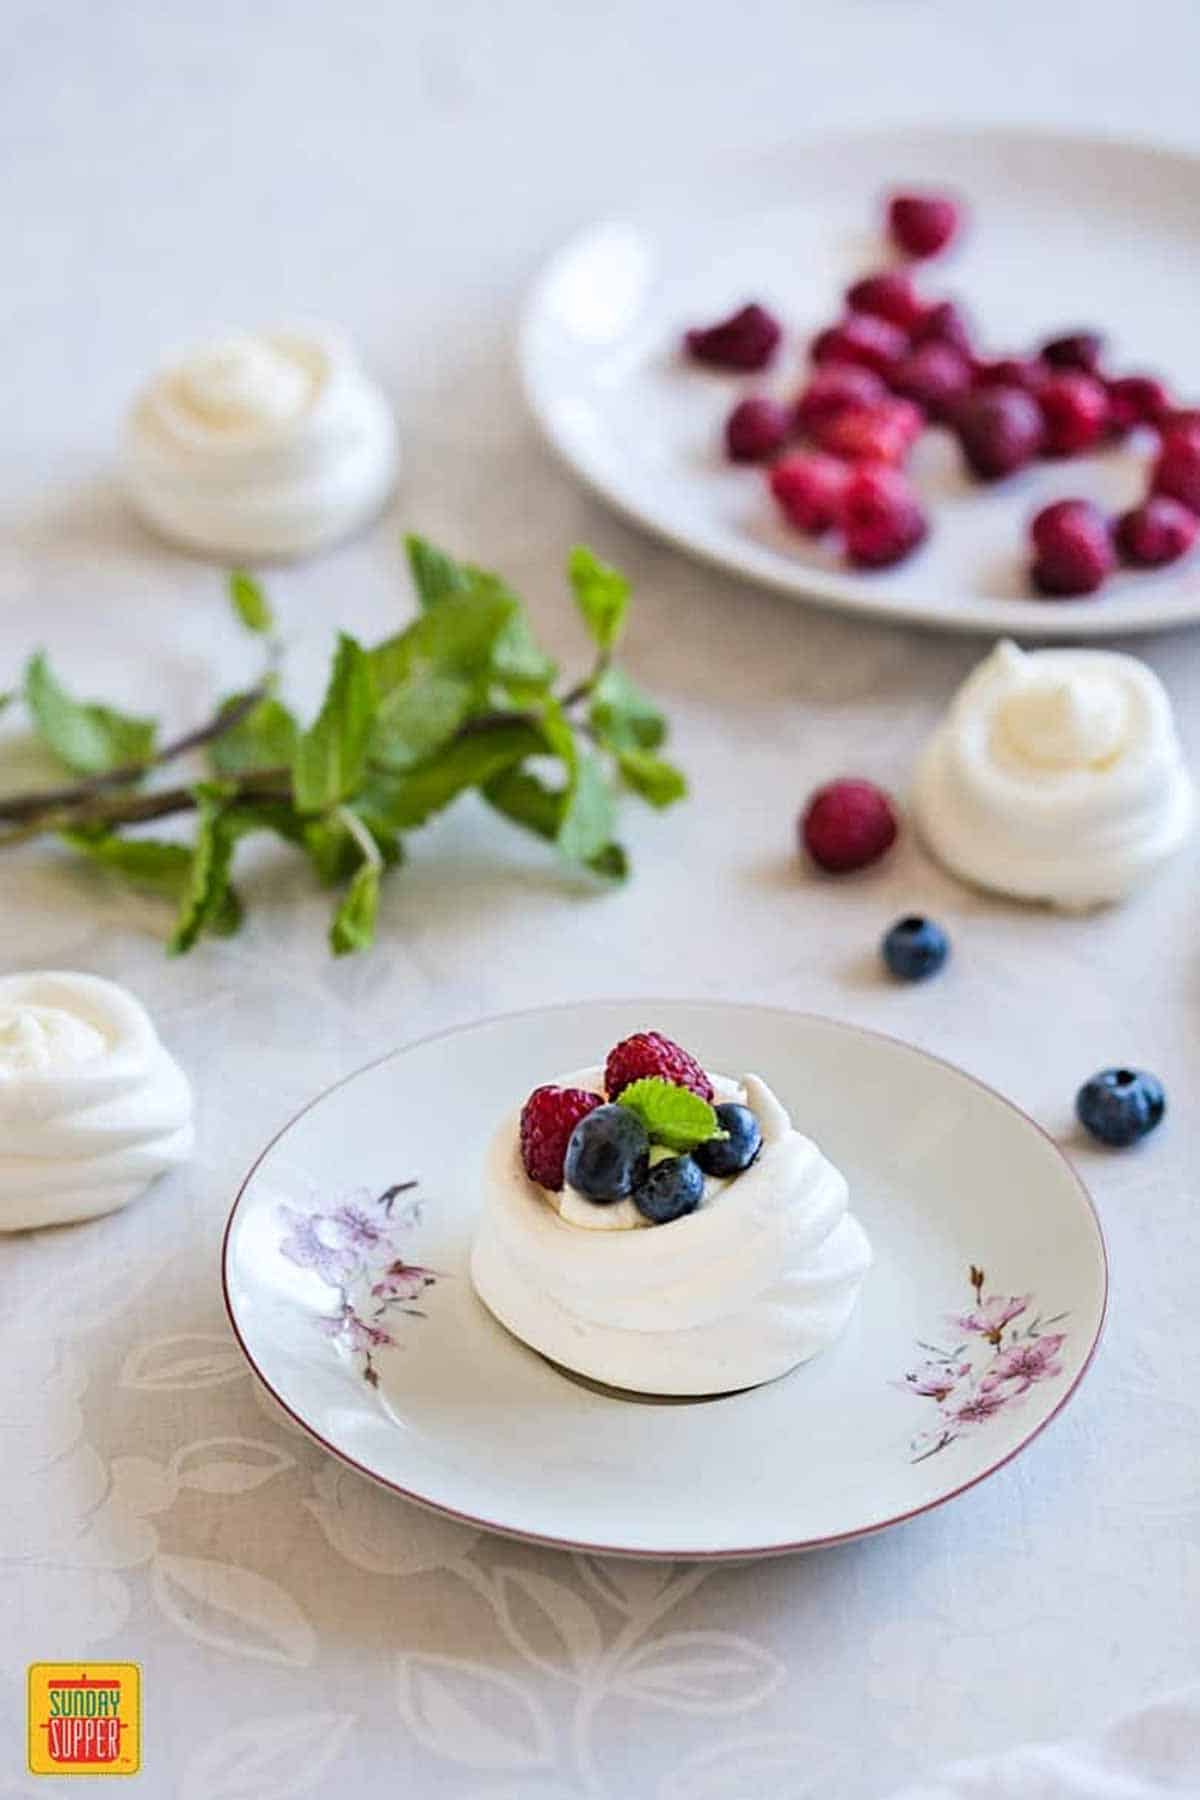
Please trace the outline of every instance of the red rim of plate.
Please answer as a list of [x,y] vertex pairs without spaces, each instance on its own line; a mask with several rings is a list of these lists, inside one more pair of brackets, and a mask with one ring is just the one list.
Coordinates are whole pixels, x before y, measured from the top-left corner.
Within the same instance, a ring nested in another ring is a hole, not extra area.
[[[602,997],[509,1011],[431,1032],[376,1057],[329,1085],[293,1114],[265,1145],[239,1185],[222,1238],[221,1275],[224,1305],[234,1337],[254,1376],[293,1422],[328,1453],[386,1490],[424,1509],[476,1528],[549,1548],[632,1559],[707,1562],[752,1560],[822,1549],[872,1536],[943,1506],[984,1482],[1020,1455],[1065,1409],[1091,1367],[1106,1324],[1110,1284],[1108,1249],[1098,1211],[1081,1176],[1052,1135],[1013,1101],[960,1066],[893,1035],[823,1015],[753,1002],[656,998],[629,1000]],[[239,1326],[230,1292],[229,1271],[230,1238],[240,1205],[261,1166],[293,1126],[342,1087],[399,1056],[439,1040],[490,1025],[577,1009],[582,1005],[649,1008],[688,1005],[757,1012],[788,1019],[810,1021],[887,1043],[950,1071],[997,1100],[1045,1140],[1063,1166],[1094,1226],[1102,1264],[1103,1288],[1095,1333],[1076,1375],[1048,1414],[1003,1457],[944,1494],[873,1524],[826,1536],[731,1549],[692,1550],[631,1548],[562,1537],[471,1514],[411,1490],[363,1464],[330,1441],[282,1397],[254,1357]]]

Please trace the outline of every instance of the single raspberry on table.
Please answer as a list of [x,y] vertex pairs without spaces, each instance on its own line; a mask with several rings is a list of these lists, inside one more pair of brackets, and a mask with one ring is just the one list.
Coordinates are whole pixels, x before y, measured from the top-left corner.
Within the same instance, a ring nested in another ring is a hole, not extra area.
[[534,1090],[525,1103],[520,1116],[519,1138],[522,1161],[528,1176],[543,1187],[557,1191],[564,1186],[564,1162],[568,1144],[576,1123],[603,1103],[602,1097],[586,1090],[545,1085]]
[[725,319],[709,327],[689,329],[685,334],[684,347],[693,359],[721,368],[744,371],[761,369],[770,361],[782,337],[782,329],[775,317],[758,303],[749,303]]
[[1136,567],[1161,567],[1178,560],[1192,548],[1200,531],[1200,518],[1182,503],[1164,494],[1151,496],[1119,518],[1115,528],[1115,541],[1123,560]]
[[868,275],[853,283],[844,296],[849,311],[869,313],[882,318],[906,331],[912,330],[924,315],[925,303],[918,294],[909,275],[901,270],[890,270]]
[[881,377],[870,369],[853,363],[831,362],[817,368],[793,404],[794,422],[800,431],[809,432],[844,408],[853,405],[872,405],[886,398],[888,390]]
[[734,461],[761,461],[783,446],[791,430],[792,419],[788,409],[768,397],[752,396],[740,401],[732,410],[725,427],[725,446],[729,458]]
[[875,863],[890,849],[898,834],[897,817],[890,797],[872,782],[858,778],[843,778],[822,786],[812,794],[800,823],[800,839],[814,863],[829,873],[846,873]]
[[847,556],[852,564],[867,568],[880,568],[901,561],[917,548],[928,534],[928,521],[913,490],[897,469],[884,465],[861,464],[854,471],[842,498],[839,522],[843,531]]
[[1093,447],[1104,436],[1109,424],[1110,411],[1108,395],[1103,385],[1092,375],[1077,371],[1066,371],[1052,376],[1038,389],[1037,398],[1042,412],[1044,431],[1042,454],[1053,457],[1068,457]]
[[713,1089],[709,1077],[693,1057],[670,1039],[654,1030],[635,1034],[617,1044],[609,1053],[605,1067],[605,1088],[610,1101],[616,1100],[620,1093],[633,1082],[645,1078],[659,1078],[689,1090],[704,1100],[712,1101]]
[[810,535],[821,535],[838,522],[843,497],[849,477],[848,465],[835,456],[813,452],[797,452],[776,462],[767,474],[772,493],[789,525]]
[[960,210],[956,202],[946,194],[934,192],[901,192],[891,196],[887,208],[887,221],[890,234],[898,247],[912,257],[923,258],[936,254],[948,245],[957,232],[960,222]]
[[812,435],[823,450],[844,460],[854,462],[866,461],[899,464],[905,460],[925,425],[925,414],[908,400],[889,398],[872,405],[846,407],[814,429]]
[[904,332],[886,320],[870,313],[852,312],[847,317],[817,334],[809,348],[814,364],[848,363],[861,365],[886,378],[907,352],[908,340]]
[[1031,572],[1036,587],[1047,597],[1075,597],[1095,592],[1114,568],[1116,559],[1108,520],[1092,502],[1082,499],[1063,499],[1042,509],[1031,522],[1030,533],[1034,555]]

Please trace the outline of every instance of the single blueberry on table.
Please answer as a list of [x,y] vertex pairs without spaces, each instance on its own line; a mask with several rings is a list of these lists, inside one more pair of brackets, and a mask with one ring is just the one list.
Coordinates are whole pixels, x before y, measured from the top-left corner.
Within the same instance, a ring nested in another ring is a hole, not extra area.
[[758,1120],[750,1108],[736,1103],[724,1103],[715,1108],[718,1124],[728,1135],[724,1138],[715,1138],[699,1145],[693,1154],[703,1173],[721,1178],[734,1176],[749,1166],[758,1155],[762,1144],[762,1135]]
[[1076,1099],[1076,1113],[1081,1123],[1090,1134],[1108,1146],[1122,1148],[1139,1141],[1159,1124],[1166,1110],[1166,1098],[1162,1084],[1153,1074],[1124,1067],[1101,1070],[1079,1089]]
[[616,1104],[607,1104],[597,1108],[580,1119],[571,1134],[565,1155],[564,1172],[566,1183],[588,1199],[600,1203],[612,1203],[628,1197],[646,1174],[649,1161],[649,1138],[644,1125],[632,1109]]
[[633,1193],[633,1201],[638,1210],[653,1224],[665,1224],[696,1210],[704,1196],[704,1176],[699,1164],[689,1155],[679,1155],[662,1160],[655,1164]]
[[949,940],[943,928],[934,921],[918,915],[907,915],[890,927],[882,940],[881,951],[886,966],[897,979],[908,981],[922,980],[935,973],[943,966],[949,953]]

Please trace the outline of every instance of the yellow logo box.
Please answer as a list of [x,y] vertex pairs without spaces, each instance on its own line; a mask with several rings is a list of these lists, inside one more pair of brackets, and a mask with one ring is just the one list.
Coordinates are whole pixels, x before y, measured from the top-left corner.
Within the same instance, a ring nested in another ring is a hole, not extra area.
[[128,1663],[34,1663],[28,1669],[28,1770],[33,1775],[132,1775],[139,1771],[141,1754],[141,1705],[139,1665]]

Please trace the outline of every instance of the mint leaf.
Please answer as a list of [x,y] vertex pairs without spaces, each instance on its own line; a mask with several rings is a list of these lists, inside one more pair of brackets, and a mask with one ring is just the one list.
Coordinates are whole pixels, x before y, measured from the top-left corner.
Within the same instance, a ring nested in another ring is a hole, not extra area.
[[[122,879],[137,890],[178,903],[189,888],[193,864],[193,853],[185,844],[145,838],[125,838],[115,835],[83,830],[66,830],[59,833],[62,840],[94,863]],[[230,888],[213,917],[209,929],[220,935],[230,935],[237,929],[241,919],[240,905]]]
[[155,721],[118,712],[98,703],[74,701],[54,678],[45,654],[38,651],[26,666],[24,691],[27,703],[40,736],[67,767],[80,774],[101,774],[116,768],[145,762],[153,752],[156,733]]
[[0,715],[4,712],[17,697],[16,690],[9,690],[0,693]]
[[625,783],[653,807],[660,809],[668,807],[684,797],[687,792],[687,779],[676,766],[648,751],[636,748],[618,751],[618,765]]
[[611,667],[602,672],[593,689],[589,723],[601,742],[613,749],[657,749],[666,739],[666,722],[660,709],[620,668]]
[[[324,887],[337,885],[353,876],[363,861],[363,849],[336,811],[327,818],[303,821],[299,839],[311,862],[319,880]],[[370,833],[384,862],[391,865],[402,860],[403,851],[400,841],[384,822],[366,814],[360,805],[352,809]]]
[[354,792],[362,780],[374,711],[374,693],[370,663],[366,652],[353,637],[340,633],[334,665],[322,707],[314,725],[299,738],[292,764],[293,792],[297,808],[303,813],[324,812]]
[[378,774],[367,783],[358,799],[364,816],[377,816],[394,830],[402,831],[420,825],[467,789],[485,784],[507,767],[544,748],[539,735],[531,726],[517,723],[455,740],[444,752],[421,767],[399,775]]
[[421,673],[433,672],[483,683],[490,670],[496,641],[519,610],[519,602],[505,591],[488,591],[450,594],[404,630],[371,649],[370,667],[376,693],[381,701],[401,685]]
[[623,882],[628,878],[630,871],[629,858],[624,846],[614,840],[605,845],[601,851],[587,860],[587,866],[592,872],[606,880],[614,882]]
[[340,956],[368,949],[374,940],[380,887],[380,868],[374,863],[362,862],[335,913],[330,930],[330,941],[334,954]]
[[[484,797],[495,810],[515,824],[544,840],[552,842],[557,838],[565,809],[566,795],[564,789],[552,789],[531,772],[521,767],[511,767],[492,779],[483,788]],[[607,880],[620,881],[628,876],[628,861],[624,848],[613,840],[584,860],[589,870]]]
[[704,1142],[728,1135],[720,1129],[714,1107],[691,1091],[659,1077],[648,1077],[632,1083],[619,1094],[619,1104],[627,1106],[640,1117],[652,1141],[676,1152],[685,1152]]
[[257,634],[270,634],[274,628],[274,618],[272,610],[260,585],[249,573],[241,569],[235,569],[230,572],[228,579],[229,598],[237,616],[246,629]]
[[470,584],[468,572],[448,554],[417,535],[409,533],[405,538],[405,548],[413,581],[422,607],[427,608],[435,605],[449,595],[465,590]]
[[578,608],[593,640],[601,651],[607,653],[615,648],[621,635],[629,603],[630,584],[618,571],[601,561],[586,546],[575,546],[569,557],[568,572]]
[[474,700],[473,685],[458,677],[430,673],[393,688],[378,707],[370,751],[371,760],[385,769],[403,771],[421,762],[448,742],[470,711]]
[[217,921],[228,917],[231,907],[237,910],[235,915],[240,921],[240,909],[231,886],[232,861],[238,835],[236,823],[229,815],[227,790],[216,784],[204,784],[196,790],[198,797],[197,829],[192,851],[190,872],[168,948],[171,955],[183,954],[192,949],[204,931],[217,929]]
[[569,789],[557,836],[558,848],[567,859],[585,864],[600,853],[610,841],[615,821],[615,800],[599,759],[589,752],[579,756],[574,778]]
[[[291,765],[298,741],[298,727],[290,710],[274,697],[266,697],[234,726],[213,741],[209,748],[209,760],[218,774],[229,776],[255,769],[287,767]],[[239,696],[233,696],[220,708],[223,714],[239,703]]]

